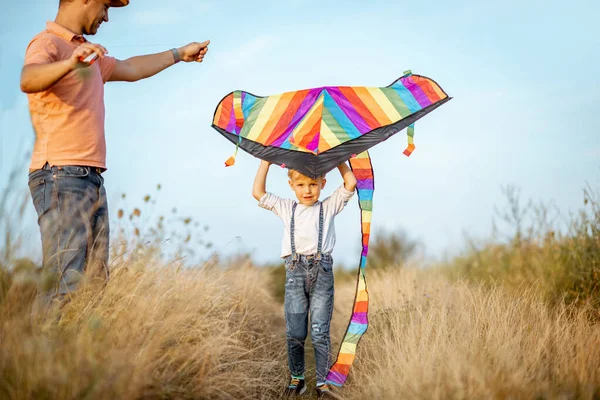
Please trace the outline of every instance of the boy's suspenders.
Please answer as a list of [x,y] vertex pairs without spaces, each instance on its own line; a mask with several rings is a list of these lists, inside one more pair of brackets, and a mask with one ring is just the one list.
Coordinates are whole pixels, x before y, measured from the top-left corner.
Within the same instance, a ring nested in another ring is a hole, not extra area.
[[[321,201],[319,204],[320,209],[319,212],[319,227],[318,240],[317,253],[314,259],[317,261],[321,260],[322,247],[323,233],[323,225],[324,221],[323,214],[323,205]],[[298,255],[296,252],[294,230],[295,232],[295,210],[298,203],[294,202],[292,209],[292,214],[290,228],[291,249],[292,253],[292,261],[298,261]]]

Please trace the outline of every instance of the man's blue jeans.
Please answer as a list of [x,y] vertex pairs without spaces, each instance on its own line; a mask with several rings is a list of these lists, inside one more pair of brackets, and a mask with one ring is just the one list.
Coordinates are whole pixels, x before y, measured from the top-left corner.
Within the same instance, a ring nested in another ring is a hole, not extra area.
[[324,383],[331,363],[331,354],[330,325],[333,309],[334,292],[333,261],[330,255],[323,254],[320,262],[310,256],[298,255],[299,261],[293,262],[290,255],[285,259],[286,271],[285,298],[284,306],[286,325],[286,335],[288,350],[288,363],[291,374],[295,376],[303,376],[305,371],[304,346],[308,329],[308,318],[310,313],[310,326],[311,338],[315,353],[317,384]]
[[56,275],[58,283],[49,295],[53,296],[62,296],[75,290],[82,279],[87,269],[91,275],[108,279],[109,232],[108,208],[103,178],[94,167],[70,166],[58,166],[50,167],[46,165],[44,169],[36,170],[29,174],[29,186],[34,206],[38,216],[38,224],[41,232],[43,255],[43,267]]

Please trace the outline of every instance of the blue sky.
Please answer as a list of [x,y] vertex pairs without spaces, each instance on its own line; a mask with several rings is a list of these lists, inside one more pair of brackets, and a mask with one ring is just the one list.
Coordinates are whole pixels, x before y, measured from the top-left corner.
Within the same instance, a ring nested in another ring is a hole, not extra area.
[[[106,85],[106,132],[108,151],[106,183],[113,218],[124,204],[119,195],[126,191],[129,205],[163,185],[153,213],[167,213],[173,208],[211,227],[207,237],[222,252],[250,251],[259,262],[277,260],[282,226],[277,217],[257,207],[250,190],[258,160],[241,153],[234,168],[223,168],[223,162],[233,153],[233,146],[210,127],[214,108],[224,95],[237,88],[261,95],[326,85],[387,86],[407,70],[433,78],[455,99],[416,123],[415,151],[409,159],[401,154],[407,143],[403,132],[371,150],[376,178],[373,228],[405,229],[410,236],[423,242],[430,257],[454,252],[464,244],[464,234],[483,237],[490,232],[495,205],[505,204],[500,187],[514,184],[522,189],[522,197],[551,201],[565,213],[580,209],[584,185],[600,185],[600,53],[599,2],[589,1],[433,1],[424,4],[402,1],[240,1],[134,0],[128,8],[110,10],[110,20],[92,40],[107,47],[111,55],[122,59],[210,38],[210,51],[201,66],[180,64],[149,80],[135,83],[113,83]],[[18,92],[19,75],[27,42],[56,16],[56,1],[23,1],[6,4],[0,17],[0,190],[6,190],[8,170],[24,159],[34,143],[25,94]],[[358,209],[354,202],[336,220],[338,239],[334,258],[351,266],[357,261],[360,246]],[[274,168],[267,188],[279,195],[292,195],[283,169]],[[40,247],[33,209],[22,228],[28,245],[35,250]],[[342,183],[333,171],[325,195]],[[26,165],[20,169],[22,188],[11,189],[26,191]]]

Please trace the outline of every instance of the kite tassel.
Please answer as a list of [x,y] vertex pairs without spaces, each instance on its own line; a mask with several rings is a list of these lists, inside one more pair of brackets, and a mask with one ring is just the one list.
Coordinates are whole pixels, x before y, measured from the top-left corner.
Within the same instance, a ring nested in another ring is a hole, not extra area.
[[240,135],[238,141],[236,144],[236,148],[234,154],[225,161],[225,167],[229,167],[234,165],[237,154],[238,153],[239,145],[241,142],[242,138]]
[[407,156],[408,157],[411,155],[415,148],[414,141],[414,124],[412,124],[408,126],[407,133],[408,147],[404,150],[403,154]]
[[235,163],[235,155],[234,155],[230,157],[225,161],[225,166],[228,167],[233,166]]

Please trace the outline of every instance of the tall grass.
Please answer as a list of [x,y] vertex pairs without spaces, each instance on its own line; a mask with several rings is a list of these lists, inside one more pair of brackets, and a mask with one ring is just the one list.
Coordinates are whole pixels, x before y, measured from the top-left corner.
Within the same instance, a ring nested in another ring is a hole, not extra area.
[[[249,265],[187,269],[146,264],[146,259],[118,265],[107,286],[88,284],[60,308],[55,306],[44,318],[31,313],[31,307],[24,302],[24,287],[14,281],[0,308],[0,399],[105,399],[178,399],[279,398],[287,376],[282,306],[268,291],[269,271]],[[494,398],[545,399],[593,399],[600,396],[600,325],[587,318],[586,309],[567,305],[553,306],[539,299],[532,288],[526,287],[517,295],[498,286],[493,287],[448,281],[444,276],[407,269],[369,274],[371,326],[358,348],[357,359],[347,386],[338,392],[339,397],[350,399],[469,399]],[[336,302],[332,332],[336,350],[346,325],[354,288],[350,281],[336,286]],[[314,366],[308,372],[309,384],[314,385]]]
[[[518,293],[525,286],[530,286],[543,298],[553,302],[564,302],[568,304],[589,305],[591,310],[600,310],[600,192],[588,188],[583,191],[583,207],[578,213],[565,216],[553,211],[547,204],[523,203],[514,189],[507,191],[508,206],[506,211],[501,213],[502,220],[507,223],[512,232],[502,239],[495,235],[489,239],[478,243],[473,242],[466,252],[442,267],[454,276],[476,282],[498,283]],[[599,313],[595,311],[597,318]]]
[[[587,190],[585,210],[570,219],[565,230],[555,229],[541,208],[528,208],[535,218],[528,220],[518,202],[511,204],[508,220],[518,227],[506,240],[491,240],[475,247],[439,271],[410,268],[377,268],[367,273],[370,295],[370,328],[358,347],[357,358],[346,386],[335,394],[343,399],[600,399],[600,321],[597,317],[598,304],[600,241],[600,209],[597,194]],[[112,273],[109,283],[87,280],[79,291],[45,311],[36,306],[36,289],[48,278],[31,263],[12,259],[5,254],[0,272],[0,399],[279,399],[288,375],[282,301],[283,269],[258,268],[245,258],[227,266],[212,262],[196,268],[183,267],[183,260],[167,261],[155,242],[127,237],[123,230],[125,242],[113,249]],[[349,318],[355,287],[355,280],[338,271],[336,278],[336,298],[332,328],[333,350],[337,350]],[[309,395],[314,395],[314,365],[308,362]],[[12,252],[18,243],[10,232],[4,232]],[[133,210],[130,222],[141,217]]]
[[518,295],[507,291],[500,286],[469,285],[462,282],[449,283],[444,277],[421,273],[408,269],[370,276],[371,309],[370,328],[361,344],[347,395],[351,399],[592,399],[600,398],[600,325],[589,321],[585,309],[574,309],[564,304],[554,308],[539,299],[531,288],[523,287]]
[[252,267],[187,269],[150,265],[147,260],[119,264],[106,287],[88,284],[60,308],[55,305],[45,317],[31,312],[32,306],[24,304],[26,289],[15,280],[0,306],[0,398],[13,399],[149,398],[196,399],[263,398],[272,396],[283,383],[285,366],[282,362],[285,349],[279,307],[264,286],[265,272]]

